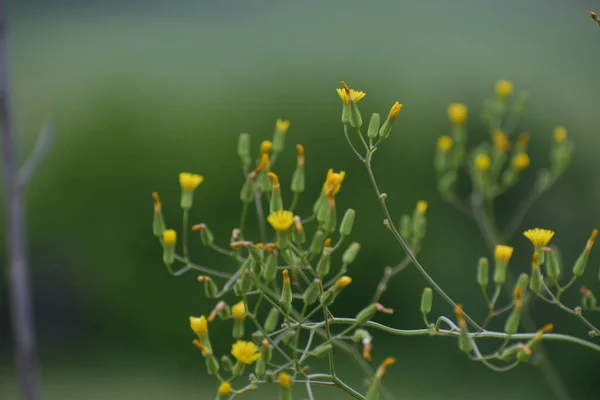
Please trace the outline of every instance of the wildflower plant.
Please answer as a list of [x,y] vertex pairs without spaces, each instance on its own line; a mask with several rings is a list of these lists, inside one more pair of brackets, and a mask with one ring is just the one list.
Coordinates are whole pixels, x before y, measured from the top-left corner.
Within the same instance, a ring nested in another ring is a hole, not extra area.
[[[342,104],[341,119],[344,137],[358,160],[364,165],[384,218],[384,226],[407,254],[395,267],[386,267],[369,303],[353,317],[335,317],[330,308],[353,282],[347,271],[360,250],[360,243],[350,241],[356,211],[338,209],[335,199],[343,194],[344,171],[328,170],[310,216],[296,215],[295,210],[305,189],[305,153],[302,145],[296,145],[297,164],[284,190],[275,161],[284,154],[290,122],[277,119],[272,140],[261,141],[257,158],[253,159],[249,134],[240,134],[237,151],[245,180],[240,191],[241,219],[227,240],[227,246],[220,246],[206,223],[189,224],[189,212],[197,192],[201,192],[203,177],[189,172],[180,174],[183,226],[179,234],[166,224],[159,195],[154,193],[153,231],[163,248],[163,260],[168,272],[175,277],[193,271],[201,273],[198,278],[208,300],[215,302],[189,318],[194,344],[205,361],[207,373],[215,377],[216,399],[230,399],[265,385],[278,385],[280,399],[289,399],[301,388],[314,400],[313,386],[337,386],[352,398],[371,400],[394,397],[383,385],[383,376],[396,360],[374,349],[374,331],[397,336],[422,336],[454,338],[458,347],[468,358],[496,371],[507,371],[542,353],[541,341],[560,340],[600,352],[600,345],[593,341],[600,332],[587,315],[599,309],[592,290],[581,287],[581,305],[567,305],[561,300],[564,293],[573,288],[584,272],[597,233],[594,229],[578,259],[573,264],[569,279],[557,247],[550,243],[555,232],[537,227],[522,233],[532,244],[530,273],[514,278],[510,264],[514,250],[508,244],[534,201],[558,180],[569,164],[573,147],[563,126],[553,132],[549,167],[541,170],[531,192],[501,231],[493,209],[498,196],[512,188],[532,163],[528,152],[529,134],[516,135],[518,122],[525,107],[525,95],[515,94],[512,82],[498,81],[494,98],[485,103],[483,117],[488,131],[484,141],[472,147],[467,128],[469,114],[467,106],[456,102],[447,108],[451,132],[437,139],[434,163],[440,196],[476,223],[489,246],[490,258],[482,257],[472,268],[488,311],[479,321],[451,298],[416,259],[426,235],[428,203],[419,199],[412,211],[395,220],[387,206],[388,196],[380,189],[371,163],[377,150],[382,150],[403,107],[396,101],[384,121],[376,112],[365,124],[357,103],[367,95],[344,84],[337,91]],[[420,310],[424,325],[423,329],[401,329],[377,323],[378,314],[392,314],[394,310],[380,301],[392,278],[410,265],[420,272],[427,284],[422,293]],[[554,332],[552,323],[540,328],[534,327],[527,308],[538,298],[578,318],[589,331],[589,340]],[[192,243],[199,243],[229,258],[236,269],[232,274],[192,262],[188,249]],[[231,324],[231,354],[216,354],[210,341],[211,324]],[[343,353],[367,374],[366,384],[345,382],[335,369]],[[447,303],[450,316],[431,317],[434,295]],[[249,209],[255,209],[259,223],[258,233],[245,229]],[[470,194],[460,194],[456,183],[463,172],[472,184]],[[479,348],[481,339],[495,339],[495,348],[488,352]],[[503,331],[488,330],[491,320],[503,319]],[[317,358],[325,358],[327,367],[316,371]],[[509,304],[498,306],[503,290],[509,299]],[[555,391],[563,390],[558,379],[552,384]],[[189,240],[192,233],[201,238]]]

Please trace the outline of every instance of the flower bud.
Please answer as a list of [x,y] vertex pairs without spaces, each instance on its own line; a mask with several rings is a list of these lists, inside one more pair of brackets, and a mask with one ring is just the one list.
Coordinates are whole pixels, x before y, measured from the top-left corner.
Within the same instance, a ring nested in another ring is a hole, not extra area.
[[344,265],[348,265],[352,263],[355,260],[358,253],[360,249],[360,244],[357,242],[353,242],[346,250],[343,254],[342,257],[342,262]]
[[224,371],[228,372],[232,370],[233,368],[233,364],[229,356],[225,355],[223,355],[220,360],[221,367],[222,367]]
[[355,211],[352,209],[348,209],[345,214],[341,223],[339,231],[341,236],[343,237],[347,236],[351,233],[355,218]]
[[196,279],[200,282],[204,282],[204,286],[205,296],[210,299],[215,298],[217,297],[218,289],[217,285],[214,282],[210,277],[206,276],[200,276]]
[[331,343],[326,343],[328,344],[323,344],[319,346],[312,351],[311,350],[310,355],[316,357],[320,357],[326,354],[333,349]]
[[598,229],[594,229],[591,234],[588,240],[585,248],[581,255],[580,255],[573,268],[573,273],[575,277],[579,277],[583,275],[588,259],[590,251],[593,246],[598,233]]
[[270,333],[274,331],[276,329],[279,319],[279,311],[276,307],[272,307],[267,316],[264,323],[264,329],[266,333]]
[[489,266],[488,259],[484,257],[483,257],[479,259],[479,261],[477,271],[477,281],[480,286],[486,288],[489,282]]
[[303,300],[306,305],[311,305],[315,302],[316,302],[319,297],[320,292],[321,288],[321,281],[317,278],[308,286],[303,295]]
[[521,311],[521,307],[515,306],[512,311],[507,320],[506,321],[504,331],[508,334],[513,334],[517,333],[520,321]]
[[281,303],[285,311],[288,313],[292,302],[292,293],[291,284],[288,271],[287,269],[283,269],[283,285],[281,297]]
[[397,102],[396,101],[390,110],[388,117],[380,129],[379,134],[382,139],[386,139],[390,135],[393,124],[400,112],[403,105]]
[[238,143],[237,152],[240,159],[244,168],[248,168],[251,161],[250,148],[250,135],[246,133],[241,133],[238,139]]
[[264,360],[265,359],[261,357],[256,361],[255,368],[255,373],[258,378],[263,378],[265,373],[266,367],[266,361]]
[[288,330],[282,337],[282,342],[288,346],[292,346],[295,338],[296,334],[295,330]]
[[271,361],[272,357],[272,352],[273,354],[272,348],[268,340],[267,339],[263,339],[261,343],[260,350],[262,360],[263,359],[268,363]]
[[297,166],[292,176],[291,185],[291,191],[297,194],[302,193],[305,189],[305,178],[304,165],[305,161],[304,148],[301,144],[296,145],[297,153]]
[[212,247],[214,243],[214,237],[211,231],[206,224],[197,224],[199,225],[195,225],[191,228],[194,230],[199,230],[202,243],[206,246],[208,247]]
[[316,268],[316,272],[318,276],[322,278],[328,274],[330,270],[330,257],[333,250],[331,247],[325,247],[322,252],[321,258],[319,260]]
[[207,369],[209,375],[214,375],[218,373],[219,369],[219,363],[215,356],[212,353],[206,357],[205,358]]
[[433,297],[433,293],[431,288],[427,287],[423,290],[421,301],[421,312],[424,316],[430,313],[432,308]]
[[410,240],[412,235],[412,221],[410,216],[408,215],[404,215],[401,217],[400,226],[400,235],[406,240]]
[[362,325],[369,321],[374,317],[377,312],[378,305],[377,303],[373,303],[366,307],[362,310],[356,315],[356,324],[358,325]]
[[184,172],[179,174],[179,180],[182,191],[180,204],[182,209],[188,210],[192,207],[193,201],[193,191],[201,184],[204,179],[203,177],[197,174],[188,173]]
[[325,209],[326,211],[323,221],[323,230],[328,233],[334,232],[336,228],[337,222],[337,215],[336,211],[335,204],[329,204],[327,208]]
[[272,185],[270,201],[270,213],[278,211],[283,210],[283,202],[281,194],[280,186],[278,176],[272,172],[270,172],[266,175],[272,179]]
[[595,296],[592,291],[588,289],[581,285],[580,292],[582,296],[581,304],[583,309],[589,309],[593,310],[596,309],[597,304],[597,300]]
[[165,229],[165,223],[164,218],[162,212],[162,207],[160,199],[158,193],[154,192],[152,195],[154,203],[153,229],[153,234],[158,238],[162,237],[163,233]]
[[561,268],[558,250],[555,246],[551,246],[546,259],[546,271],[548,276],[554,279],[558,279],[561,273]]
[[318,230],[313,237],[310,247],[310,252],[313,254],[317,254],[321,252],[326,237],[323,231],[319,230]]
[[379,135],[380,121],[380,115],[377,113],[373,113],[370,119],[367,134],[370,139],[373,140],[377,139],[378,135]]
[[278,376],[278,382],[280,386],[279,400],[292,400],[292,393],[291,388],[294,382],[291,376],[284,372],[280,372]]
[[240,277],[241,287],[242,293],[245,294],[251,291],[252,291],[255,282],[253,272],[252,274],[251,269],[246,269],[248,270],[243,271],[241,278]]
[[174,261],[175,255],[175,248],[177,235],[175,230],[169,229],[164,231],[162,236],[163,238],[163,260],[165,264],[169,269]]
[[265,266],[262,272],[263,277],[266,282],[271,282],[276,278],[278,266],[278,261],[276,253],[269,253],[266,258],[265,262]]
[[273,144],[272,149],[274,153],[280,153],[283,149],[285,145],[285,141],[287,132],[289,128],[290,121],[278,119],[276,122],[274,135],[272,143]]
[[507,266],[509,261],[512,256],[513,248],[508,246],[502,245],[496,245],[494,253],[495,264],[494,277],[494,282],[499,285],[501,285],[505,282],[506,278],[507,270]]

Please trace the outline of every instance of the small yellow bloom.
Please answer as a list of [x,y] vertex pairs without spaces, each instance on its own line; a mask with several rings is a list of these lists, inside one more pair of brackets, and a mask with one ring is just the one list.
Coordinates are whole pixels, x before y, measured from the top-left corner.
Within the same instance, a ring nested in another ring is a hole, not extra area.
[[190,325],[191,329],[200,337],[204,337],[208,335],[208,325],[206,317],[204,315],[200,317],[199,318],[191,316],[189,317]]
[[525,237],[529,239],[537,250],[547,245],[555,234],[555,232],[547,229],[534,228],[526,231],[523,233]]
[[496,130],[493,134],[493,141],[495,148],[499,151],[504,152],[509,150],[511,146],[511,144],[504,132],[500,130]]
[[225,382],[221,383],[218,389],[218,393],[220,397],[224,398],[230,395],[231,393],[231,384],[228,382]]
[[390,121],[395,121],[395,120],[398,116],[401,110],[402,106],[403,105],[398,102],[395,102],[391,109],[389,113],[389,117],[388,117]]
[[198,187],[202,183],[204,179],[201,175],[183,172],[179,176],[179,180],[182,190],[187,191],[192,191]]
[[505,80],[501,80],[496,83],[495,88],[496,93],[498,97],[503,98],[505,98],[511,95],[513,91],[513,84],[509,81]]
[[272,149],[273,146],[271,141],[267,140],[265,140],[261,142],[260,148],[260,152],[263,153],[270,153]]
[[280,372],[278,376],[278,381],[280,386],[285,389],[290,389],[292,385],[292,381],[291,376],[284,372]]
[[452,149],[453,145],[453,141],[451,137],[449,136],[440,136],[442,137],[438,138],[436,146],[442,152],[446,153],[450,151]]
[[236,359],[239,363],[248,365],[253,363],[261,357],[258,347],[252,342],[238,340],[237,342],[232,345],[231,353]]
[[508,246],[504,245],[496,245],[494,253],[495,259],[498,262],[508,263],[508,262],[512,256],[514,250],[513,247]]
[[417,213],[421,215],[425,215],[427,211],[428,207],[428,203],[426,201],[422,200],[419,200],[416,205],[416,209]]
[[244,301],[240,301],[231,307],[232,317],[233,315],[234,320],[239,321],[244,321],[246,318],[246,309]]
[[475,166],[477,170],[482,171],[487,171],[490,167],[491,162],[490,157],[486,154],[478,154],[475,159]]
[[377,380],[381,380],[383,376],[386,372],[388,368],[395,364],[396,360],[396,359],[392,357],[387,357],[381,364],[378,369],[376,373],[376,378]]
[[268,217],[268,221],[276,231],[282,232],[287,231],[291,227],[294,222],[294,216],[292,212],[284,210],[278,210],[280,211],[275,211],[271,213]]
[[563,126],[559,126],[554,129],[553,134],[554,139],[557,143],[561,143],[565,141],[567,138],[567,131],[565,127]]
[[342,84],[343,88],[336,89],[339,96],[344,105],[350,105],[351,102],[348,93],[349,93],[351,97],[354,101],[356,103],[365,97],[366,93],[348,88],[346,84],[343,81]]
[[459,103],[453,103],[448,106],[447,112],[450,120],[454,124],[458,125],[462,124],[466,121],[468,114],[468,110],[465,104]]
[[341,188],[341,185],[345,177],[345,172],[341,171],[338,173],[334,173],[333,169],[329,169],[327,175],[323,190],[324,194],[329,197],[334,195],[338,193]]
[[286,134],[288,130],[290,125],[290,121],[288,120],[277,119],[275,127],[276,131],[282,133]]
[[348,276],[341,276],[336,282],[336,286],[340,289],[342,289],[349,285],[352,281],[352,278]]
[[529,156],[525,153],[520,153],[513,157],[512,164],[513,169],[517,171],[521,171],[527,168],[530,164],[530,160]]
[[173,246],[176,244],[176,240],[177,236],[176,231],[172,229],[168,229],[163,232],[163,241],[165,245],[169,246]]

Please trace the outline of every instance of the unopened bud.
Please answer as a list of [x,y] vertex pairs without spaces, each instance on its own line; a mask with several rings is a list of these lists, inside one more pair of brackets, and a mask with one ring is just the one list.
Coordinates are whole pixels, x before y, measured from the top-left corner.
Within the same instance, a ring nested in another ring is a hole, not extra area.
[[373,113],[370,119],[367,133],[368,137],[372,140],[374,140],[378,137],[379,133],[380,123],[380,115],[377,113]]
[[555,246],[550,246],[546,259],[546,271],[548,276],[554,279],[558,279],[561,272],[561,268],[558,250]]
[[360,249],[360,245],[358,242],[354,242],[349,246],[343,254],[342,259],[343,265],[347,265],[351,264],[355,260],[358,253]]
[[162,212],[162,207],[160,199],[158,193],[154,192],[152,195],[154,203],[153,229],[153,234],[157,237],[161,238],[166,228],[164,218]]
[[479,260],[477,272],[477,280],[478,284],[482,287],[487,287],[489,280],[489,266],[488,259],[484,257],[483,257],[479,259]]
[[210,298],[216,298],[217,292],[218,292],[218,288],[217,286],[211,278],[207,276],[198,276],[197,280],[200,282],[204,282],[205,297]]
[[433,296],[433,292],[431,288],[427,287],[423,290],[421,301],[421,312],[424,316],[430,313],[432,308]]
[[270,282],[274,280],[277,276],[278,262],[277,254],[274,252],[268,254],[265,261],[265,266],[262,272],[263,277],[266,282]]
[[242,133],[239,135],[238,142],[237,152],[242,163],[243,167],[248,167],[251,161],[250,150],[250,135],[246,133]]
[[319,294],[321,286],[321,282],[319,279],[315,279],[307,288],[304,293],[303,296],[303,300],[305,304],[310,305],[311,305],[318,300]]
[[318,230],[315,234],[311,242],[310,248],[310,252],[313,254],[318,254],[321,252],[326,236],[323,231]]
[[354,222],[355,216],[355,211],[352,209],[348,209],[346,212],[340,225],[339,232],[342,237],[347,236],[351,233]]
[[403,215],[400,222],[400,235],[406,240],[410,240],[412,235],[412,221],[410,216],[408,215]]

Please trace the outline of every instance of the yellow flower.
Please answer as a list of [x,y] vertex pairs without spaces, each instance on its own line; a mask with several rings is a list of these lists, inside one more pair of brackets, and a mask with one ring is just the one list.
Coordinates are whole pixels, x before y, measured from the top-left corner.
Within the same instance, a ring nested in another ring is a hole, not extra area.
[[529,156],[525,153],[522,153],[515,155],[512,161],[512,165],[515,170],[517,171],[521,171],[527,168],[530,164],[530,160]]
[[286,231],[291,227],[294,222],[294,216],[292,212],[284,210],[278,210],[280,211],[275,211],[271,213],[268,217],[268,221],[276,231],[282,232]]
[[346,84],[343,81],[342,84],[343,88],[336,89],[339,96],[344,105],[350,105],[350,99],[347,93],[350,93],[350,95],[354,101],[356,103],[365,97],[366,93],[348,88]]
[[201,175],[183,172],[179,176],[179,180],[182,190],[187,191],[192,191],[200,185],[204,179]]
[[273,146],[271,141],[267,140],[265,140],[261,142],[260,149],[261,154],[264,153],[269,153],[272,149]]
[[440,136],[442,137],[438,138],[436,146],[440,151],[445,153],[451,150],[453,146],[453,141],[451,137],[449,136]]
[[496,93],[498,97],[503,98],[505,98],[511,95],[513,91],[513,84],[509,81],[505,80],[501,80],[496,83],[495,88]]
[[286,134],[288,130],[290,125],[290,121],[288,120],[277,119],[275,127],[276,131],[282,133]]
[[382,363],[379,367],[376,373],[376,378],[377,380],[381,380],[383,376],[386,372],[388,368],[395,364],[396,360],[396,359],[392,357],[387,357]]
[[525,237],[529,239],[535,247],[538,249],[547,245],[555,234],[555,232],[547,229],[534,228],[526,231],[523,233]]
[[246,310],[244,301],[241,301],[232,306],[231,310],[234,320],[239,321],[244,321],[246,318]]
[[334,173],[333,169],[329,169],[327,175],[323,190],[324,194],[328,196],[332,196],[338,193],[341,188],[341,185],[345,177],[345,172],[341,171],[338,173]]
[[558,143],[564,142],[567,138],[567,131],[565,127],[563,126],[559,126],[554,129],[553,134],[554,140]]
[[352,281],[352,278],[348,276],[341,276],[336,282],[336,286],[340,289],[342,289],[349,285]]
[[232,345],[231,353],[236,359],[239,363],[248,365],[254,363],[257,359],[261,357],[258,347],[252,342],[238,340],[237,342]]
[[465,104],[459,103],[453,103],[449,105],[447,110],[450,121],[454,124],[458,125],[462,124],[466,121],[468,114],[468,110]]
[[221,383],[218,389],[218,395],[223,398],[224,398],[230,395],[231,393],[231,384],[228,382],[225,382]]
[[508,263],[512,255],[514,250],[513,247],[508,246],[504,245],[496,245],[494,253],[495,259],[497,262]]
[[398,116],[401,110],[402,106],[403,105],[398,102],[395,102],[391,109],[389,113],[389,117],[388,117],[391,122],[395,121],[395,120]]
[[191,329],[199,336],[203,337],[208,335],[208,325],[206,317],[204,315],[200,317],[199,318],[191,316],[189,317],[190,325]]
[[475,161],[475,166],[477,170],[482,171],[486,171],[489,169],[491,162],[490,157],[486,154],[480,154],[476,156]]
[[292,385],[292,380],[290,376],[286,373],[284,372],[280,372],[278,376],[278,381],[280,386],[285,389],[289,389]]
[[177,236],[176,231],[172,229],[168,229],[163,232],[163,240],[165,245],[169,246],[173,246],[176,244],[176,240]]
[[502,152],[510,150],[511,144],[504,132],[500,130],[496,130],[493,134],[493,141],[494,145],[497,150]]
[[416,209],[417,213],[421,215],[425,215],[427,211],[428,207],[428,203],[425,201],[421,200],[417,202]]

